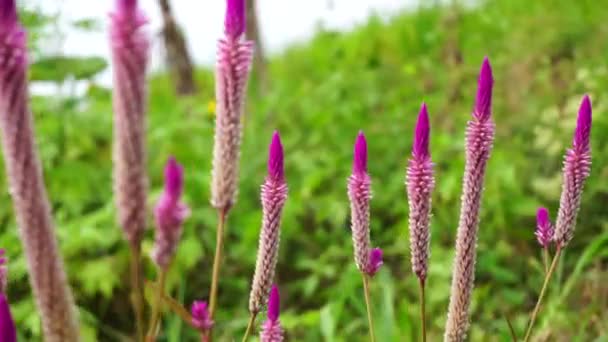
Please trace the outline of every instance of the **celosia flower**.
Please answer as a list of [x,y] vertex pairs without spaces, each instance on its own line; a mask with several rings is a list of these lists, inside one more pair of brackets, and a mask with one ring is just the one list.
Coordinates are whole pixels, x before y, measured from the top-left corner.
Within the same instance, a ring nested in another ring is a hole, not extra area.
[[212,192],[211,201],[215,208],[227,211],[236,201],[240,149],[242,130],[242,121],[247,84],[253,55],[253,42],[244,40],[245,19],[244,0],[228,0],[225,23],[225,35],[218,43],[216,70],[216,120],[214,144],[212,178],[211,188]]
[[279,133],[275,132],[272,137],[272,141],[269,148],[268,169],[268,174],[264,183],[261,188],[261,198],[263,210],[263,220],[260,233],[258,251],[255,271],[253,279],[249,302],[249,309],[251,313],[257,314],[260,310],[264,302],[273,281],[278,255],[280,235],[280,226],[282,210],[286,200],[288,191],[284,175],[283,149],[280,138]]
[[183,177],[183,167],[177,163],[174,157],[170,157],[164,170],[165,183],[164,190],[154,210],[154,214],[156,223],[156,237],[154,249],[152,253],[152,257],[156,264],[162,269],[166,269],[174,255],[177,246],[182,232],[182,224],[185,219],[189,215],[190,211],[188,207],[179,200],[182,195],[184,182]]
[[43,180],[42,169],[36,148],[32,118],[28,101],[27,63],[26,34],[18,19],[14,0],[0,0],[0,123],[4,162],[11,196],[29,271],[29,278],[41,317],[44,340],[49,341],[79,341],[79,331],[76,321],[72,296],[67,282],[62,260],[58,248],[51,215],[51,209]]
[[412,270],[423,283],[426,279],[428,268],[428,262],[430,251],[430,231],[429,226],[431,210],[431,199],[434,186],[433,164],[430,157],[429,148],[429,133],[430,129],[428,113],[426,105],[423,103],[419,114],[415,132],[412,154],[408,164],[406,179],[409,208],[409,223],[411,258]]
[[456,250],[448,315],[445,334],[445,341],[465,341],[469,323],[469,309],[474,282],[476,255],[477,234],[479,222],[479,214],[486,167],[492,147],[494,134],[494,124],[491,118],[491,102],[493,82],[492,72],[489,61],[486,57],[481,68],[478,84],[478,90],[473,115],[473,120],[468,123],[466,135],[466,162],[463,183],[463,188],[460,218],[456,240]]
[[563,173],[563,183],[559,209],[556,222],[555,235],[555,240],[558,248],[564,248],[569,242],[573,236],[585,181],[590,173],[591,161],[590,138],[592,119],[592,109],[589,97],[585,96],[581,103],[578,115],[578,119],[573,141],[573,147],[567,151],[564,162]]
[[138,8],[136,0],[116,0],[116,10],[110,16],[110,42],[112,55],[114,84],[113,85],[114,133],[113,155],[114,189],[119,224],[131,246],[139,246],[144,231],[146,227],[146,214],[147,186],[145,144],[145,116],[147,104],[146,83],[146,72],[149,56],[149,40],[142,27],[147,23],[147,19]]
[[554,232],[550,218],[549,213],[547,209],[540,207],[537,212],[537,228],[535,232],[535,235],[540,245],[544,248],[548,248],[553,238]]
[[[351,212],[351,225],[355,262],[359,270],[364,273],[373,276],[382,264],[382,252],[379,248],[372,250],[370,247],[370,211],[371,189],[371,180],[367,172],[367,143],[363,132],[359,132],[355,143],[352,173],[348,180],[347,191],[350,202]],[[369,259],[373,256],[373,260]]]
[[9,305],[7,299],[3,293],[0,293],[0,341],[5,342],[16,342],[16,328],[11,314]]
[[201,301],[195,300],[191,307],[192,323],[195,327],[201,331],[205,331],[210,329],[214,323],[209,315],[207,301]]
[[276,285],[273,285],[269,296],[268,304],[268,308],[267,321],[263,324],[262,329],[260,333],[260,342],[282,342],[284,338],[283,335],[283,330],[279,319],[280,309],[280,298],[278,288]]

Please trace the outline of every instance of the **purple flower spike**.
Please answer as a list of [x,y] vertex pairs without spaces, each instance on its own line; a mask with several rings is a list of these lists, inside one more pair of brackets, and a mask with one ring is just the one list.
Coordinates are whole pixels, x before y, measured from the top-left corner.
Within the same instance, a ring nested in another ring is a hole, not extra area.
[[374,248],[370,250],[369,259],[369,263],[368,268],[366,271],[367,275],[373,276],[378,272],[380,268],[383,264],[383,253],[382,249],[378,248]]
[[589,96],[585,95],[581,103],[579,110],[577,124],[573,144],[575,149],[576,149],[580,152],[587,152],[590,148],[590,137],[592,117],[592,113],[591,102]]
[[544,248],[548,248],[553,238],[554,232],[550,219],[548,209],[540,207],[537,212],[537,228],[535,234],[540,245]]
[[284,174],[283,149],[279,133],[276,130],[273,135],[269,150],[268,167],[268,175],[272,180],[276,181],[280,181],[284,180]]
[[214,323],[209,315],[208,309],[208,305],[206,301],[201,301],[195,300],[191,307],[192,323],[195,327],[201,331],[205,331],[211,329]]
[[260,333],[260,338],[261,342],[282,342],[284,338],[283,335],[283,330],[280,323],[279,319],[280,307],[280,299],[278,287],[274,284],[269,294],[267,321],[263,324],[262,329]]
[[363,132],[360,131],[356,139],[354,148],[353,169],[353,174],[360,176],[364,176],[367,172],[367,145],[366,138]]
[[154,210],[156,222],[156,237],[154,249],[152,253],[152,258],[161,269],[166,269],[175,252],[182,230],[182,222],[189,216],[190,210],[186,205],[179,201],[183,191],[183,169],[172,156],[170,157],[165,168],[165,185],[164,190]]
[[555,230],[555,240],[558,248],[562,248],[566,246],[572,238],[575,230],[577,217],[580,207],[581,199],[585,181],[590,174],[591,162],[590,137],[592,112],[591,105],[588,95],[583,98],[579,111],[578,121],[573,140],[573,147],[567,151],[564,159],[562,191],[560,200],[560,204],[556,221]]
[[269,148],[268,175],[262,186],[261,195],[263,214],[262,227],[260,233],[256,263],[249,301],[249,309],[251,313],[255,314],[259,313],[263,305],[271,287],[275,272],[278,256],[280,237],[280,227],[282,211],[287,198],[287,194],[288,190],[283,171],[283,152],[279,134],[275,131]]
[[493,84],[493,78],[491,66],[488,58],[485,57],[481,67],[478,82],[478,87],[474,110],[473,115],[478,121],[483,122],[487,121],[491,115],[491,107]]
[[227,0],[227,3],[225,19],[225,34],[229,37],[233,39],[237,39],[245,32],[246,26],[245,0]]
[[16,329],[10,310],[7,299],[4,294],[0,293],[0,341],[5,342],[16,342]]
[[15,0],[0,0],[0,31],[3,31],[16,25],[18,20],[16,4]]
[[418,120],[416,126],[414,142],[413,147],[413,156],[416,158],[421,160],[430,157],[429,148],[429,138],[430,130],[429,117],[427,107],[425,103],[423,103],[419,113]]

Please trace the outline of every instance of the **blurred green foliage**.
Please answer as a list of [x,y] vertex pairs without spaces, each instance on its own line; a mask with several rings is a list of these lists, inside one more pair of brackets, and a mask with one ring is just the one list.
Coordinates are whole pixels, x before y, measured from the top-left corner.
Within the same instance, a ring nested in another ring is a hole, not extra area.
[[[242,335],[247,319],[248,288],[254,267],[260,221],[259,187],[264,177],[267,146],[274,128],[281,132],[286,152],[286,170],[290,191],[284,215],[277,281],[282,290],[283,323],[292,341],[364,341],[367,335],[361,280],[353,262],[345,182],[351,168],[352,144],[359,128],[366,131],[370,150],[369,167],[373,178],[372,241],[385,250],[386,264],[371,285],[378,341],[414,341],[419,337],[417,281],[410,271],[404,172],[410,149],[415,118],[421,101],[428,103],[432,124],[431,146],[437,176],[432,227],[432,252],[428,290],[429,341],[441,340],[447,307],[464,156],[464,128],[471,111],[479,66],[485,54],[491,59],[496,79],[493,106],[497,130],[495,146],[488,168],[479,237],[476,287],[472,308],[471,341],[509,341],[506,316],[521,335],[543,279],[540,252],[533,235],[535,209],[542,204],[556,214],[560,192],[562,156],[571,139],[579,101],[584,93],[590,93],[594,105],[593,168],[584,196],[578,230],[561,263],[536,328],[538,341],[604,341],[608,333],[608,219],[605,208],[608,198],[607,168],[608,101],[608,12],[603,4],[590,0],[492,1],[466,8],[455,5],[420,7],[415,12],[398,14],[386,22],[375,16],[348,34],[320,29],[312,41],[291,47],[269,61],[270,90],[264,95],[252,78],[245,122],[239,200],[229,219],[217,328],[222,341]],[[128,297],[128,251],[116,222],[111,190],[111,96],[109,90],[91,84],[85,96],[72,98],[32,97],[39,146],[57,224],[57,232],[80,311],[86,341],[119,339],[133,330]],[[162,183],[162,167],[168,156],[174,154],[186,169],[186,200],[193,209],[168,281],[173,295],[185,304],[208,295],[217,214],[208,205],[214,118],[213,71],[205,69],[196,74],[202,92],[194,98],[176,99],[166,75],[155,75],[150,82],[148,134],[151,205],[157,197]],[[11,262],[10,295],[22,339],[29,341],[39,340],[40,328],[28,285],[26,271],[8,194],[0,194],[0,244],[8,249]],[[168,315],[164,322],[164,341],[191,341],[197,337],[176,318]],[[151,249],[153,232],[149,231],[143,248],[147,254]],[[154,278],[154,269],[147,263],[147,278]]]

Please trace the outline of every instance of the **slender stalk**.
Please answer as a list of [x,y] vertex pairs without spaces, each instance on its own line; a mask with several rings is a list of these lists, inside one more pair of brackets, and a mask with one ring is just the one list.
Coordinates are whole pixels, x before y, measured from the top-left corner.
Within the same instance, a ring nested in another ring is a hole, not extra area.
[[131,299],[135,316],[136,332],[137,341],[142,342],[144,339],[144,308],[143,285],[141,279],[141,245],[137,244],[132,244],[131,247]]
[[257,313],[252,313],[249,320],[246,331],[242,340],[242,342],[246,342],[253,331],[253,326],[255,325],[255,321],[257,316]]
[[545,277],[544,282],[535,307],[531,315],[530,321],[523,341],[526,342],[530,340],[531,334],[532,329],[537,316],[540,310],[541,303],[546,291],[548,284],[553,273],[555,269],[559,258],[561,254],[561,250],[560,246],[558,246],[552,262],[548,271]]
[[549,265],[550,259],[548,247],[544,247],[543,250],[543,260],[545,272],[545,276],[548,273],[549,269]]
[[508,316],[505,316],[506,321],[510,332],[511,336],[513,342],[517,342],[517,336],[514,329],[512,324]]
[[420,308],[421,320],[422,338],[422,342],[426,342],[426,328],[425,307],[425,280],[421,278],[419,278],[420,298]]
[[[217,306],[217,296],[220,271],[222,255],[224,240],[224,235],[225,223],[228,210],[227,207],[223,209],[218,209],[218,225],[216,235],[216,247],[213,266],[211,288],[209,298],[209,315],[212,320]],[[207,332],[210,337],[212,334],[212,328]]]
[[370,293],[369,282],[369,278],[370,278],[367,274],[363,274],[364,295],[367,309],[367,315],[369,327],[370,340],[371,342],[375,342],[375,336],[372,317],[371,306]]
[[165,285],[167,273],[167,269],[161,269],[159,274],[159,278],[157,290],[151,316],[150,323],[147,336],[147,341],[154,342],[155,340],[160,322],[161,311],[163,299]]

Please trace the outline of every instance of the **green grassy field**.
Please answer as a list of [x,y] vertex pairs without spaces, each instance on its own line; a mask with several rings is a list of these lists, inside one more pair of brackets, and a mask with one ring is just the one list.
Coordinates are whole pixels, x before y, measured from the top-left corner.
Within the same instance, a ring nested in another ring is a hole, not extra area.
[[[365,341],[368,333],[360,277],[353,262],[346,183],[351,168],[352,144],[359,129],[366,131],[370,151],[369,166],[373,181],[372,242],[385,250],[385,266],[371,285],[378,341],[415,341],[419,337],[417,280],[410,270],[406,200],[404,182],[416,115],[422,100],[428,103],[432,129],[431,148],[436,167],[437,184],[433,199],[432,250],[428,290],[429,341],[441,340],[446,316],[464,160],[464,129],[472,108],[478,69],[484,56],[491,58],[495,79],[493,110],[497,130],[494,150],[488,168],[478,244],[478,258],[470,335],[472,341],[509,341],[507,316],[521,336],[541,285],[543,272],[540,251],[533,234],[537,206],[544,205],[556,214],[561,186],[561,157],[571,141],[579,102],[584,92],[591,95],[594,107],[592,173],[587,184],[576,234],[560,263],[535,330],[537,341],[606,341],[608,328],[608,215],[605,208],[608,197],[608,109],[608,9],[598,1],[557,1],[496,0],[469,7],[423,7],[411,13],[397,14],[386,23],[374,16],[348,34],[320,29],[311,41],[291,47],[268,61],[269,90],[262,95],[255,75],[251,82],[245,124],[239,200],[229,219],[217,328],[223,342],[240,337],[246,324],[248,289],[253,272],[261,214],[258,191],[265,172],[266,149],[274,128],[280,130],[285,148],[286,175],[290,190],[284,214],[277,281],[282,292],[282,321],[291,341]],[[66,98],[34,97],[33,102],[38,139],[62,250],[80,311],[86,341],[112,341],[131,331],[132,320],[128,302],[128,251],[116,224],[111,189],[111,99],[109,90],[92,85],[84,97]],[[175,99],[166,75],[151,77],[148,127],[150,203],[156,200],[162,184],[162,167],[170,153],[185,165],[186,200],[193,209],[168,281],[173,295],[186,303],[207,296],[214,248],[216,216],[208,202],[214,119],[213,71],[205,69],[196,73],[202,93],[193,98]],[[11,261],[10,296],[22,341],[37,341],[40,333],[8,193],[0,193],[0,245],[7,248]],[[194,341],[196,335],[172,316],[165,319],[163,341]],[[150,252],[153,232],[149,231],[143,248]],[[150,279],[155,271],[149,262],[145,271]]]

